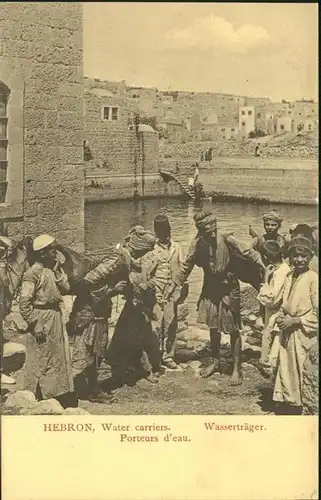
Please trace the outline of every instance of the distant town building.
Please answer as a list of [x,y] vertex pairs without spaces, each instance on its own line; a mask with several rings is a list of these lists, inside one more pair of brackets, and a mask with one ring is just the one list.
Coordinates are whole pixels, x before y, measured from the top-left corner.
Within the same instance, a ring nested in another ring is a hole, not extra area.
[[259,107],[267,107],[269,106],[271,101],[270,98],[266,97],[246,97],[245,100],[245,106],[250,107],[258,108]]
[[306,100],[302,99],[304,100],[295,101],[294,106],[294,112],[296,116],[314,116],[316,119],[318,116],[318,103],[308,100]]
[[239,128],[241,137],[248,137],[248,136],[250,132],[255,130],[255,108],[252,106],[243,106],[245,107],[240,107],[239,114]]
[[276,118],[276,133],[279,134],[292,131],[292,118],[289,116],[282,116]]
[[270,111],[276,116],[291,115],[292,113],[292,109],[290,109],[290,103],[288,102],[271,102],[269,106],[268,107],[269,111]]
[[165,115],[158,120],[159,127],[163,129],[166,133],[166,139],[170,142],[177,142],[179,143],[184,141],[185,139],[186,128],[182,121],[171,111],[169,110]]
[[201,130],[201,119],[199,114],[197,113],[195,113],[189,117],[185,122],[186,128],[189,131]]
[[127,100],[120,96],[115,95],[105,88],[90,88],[86,89],[84,97],[84,133],[91,155],[91,161],[87,163],[86,168],[92,170],[99,168],[115,174],[130,174],[142,172],[157,172],[158,168],[159,146],[159,134],[149,125],[139,123],[139,116],[135,110],[135,106],[131,106]]

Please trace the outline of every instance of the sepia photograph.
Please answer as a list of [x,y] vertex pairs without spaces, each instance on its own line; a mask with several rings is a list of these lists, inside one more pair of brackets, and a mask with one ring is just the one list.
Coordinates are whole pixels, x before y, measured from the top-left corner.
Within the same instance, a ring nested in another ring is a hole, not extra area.
[[318,127],[318,7],[316,3],[240,3],[40,2],[0,2],[0,266],[1,394],[2,416],[51,416],[51,426],[57,416],[107,416],[208,415],[243,416],[242,426],[250,416],[303,416],[318,416]]

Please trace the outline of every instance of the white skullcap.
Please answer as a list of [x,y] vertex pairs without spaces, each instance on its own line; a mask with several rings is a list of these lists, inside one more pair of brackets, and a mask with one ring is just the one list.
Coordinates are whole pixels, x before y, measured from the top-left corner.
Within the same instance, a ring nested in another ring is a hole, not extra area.
[[52,244],[55,240],[56,239],[51,236],[46,234],[44,234],[37,237],[33,240],[33,249],[34,251],[38,251],[43,249],[47,247]]

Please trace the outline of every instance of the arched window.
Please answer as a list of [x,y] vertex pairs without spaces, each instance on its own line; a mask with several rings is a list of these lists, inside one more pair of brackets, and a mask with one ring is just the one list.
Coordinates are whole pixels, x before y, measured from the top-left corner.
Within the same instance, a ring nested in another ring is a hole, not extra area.
[[0,81],[0,204],[5,202],[7,186],[7,164],[8,160],[7,155],[8,146],[7,133],[7,104],[10,92],[9,88],[4,84]]

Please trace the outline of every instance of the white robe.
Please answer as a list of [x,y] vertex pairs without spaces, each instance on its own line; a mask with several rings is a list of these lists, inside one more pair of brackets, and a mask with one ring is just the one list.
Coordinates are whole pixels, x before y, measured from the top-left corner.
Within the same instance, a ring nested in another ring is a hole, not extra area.
[[[275,270],[269,282],[262,285],[257,297],[259,301],[265,308],[265,314],[264,329],[262,333],[262,352],[261,359],[262,361],[275,367],[279,350],[279,329],[276,323],[276,319],[280,310],[282,303],[286,278],[290,270],[290,268],[286,262],[282,262]],[[269,363],[267,363],[267,359],[269,356]]]
[[273,397],[274,401],[287,403],[298,406],[302,406],[302,375],[304,362],[307,354],[312,345],[317,342],[318,324],[318,275],[310,269],[298,277],[296,281],[292,284],[293,276],[293,272],[289,273],[286,280],[282,307],[281,311],[286,315],[294,317],[299,317],[302,324],[289,334],[288,342],[286,343],[287,333],[280,330],[280,348],[277,366],[277,371]]

